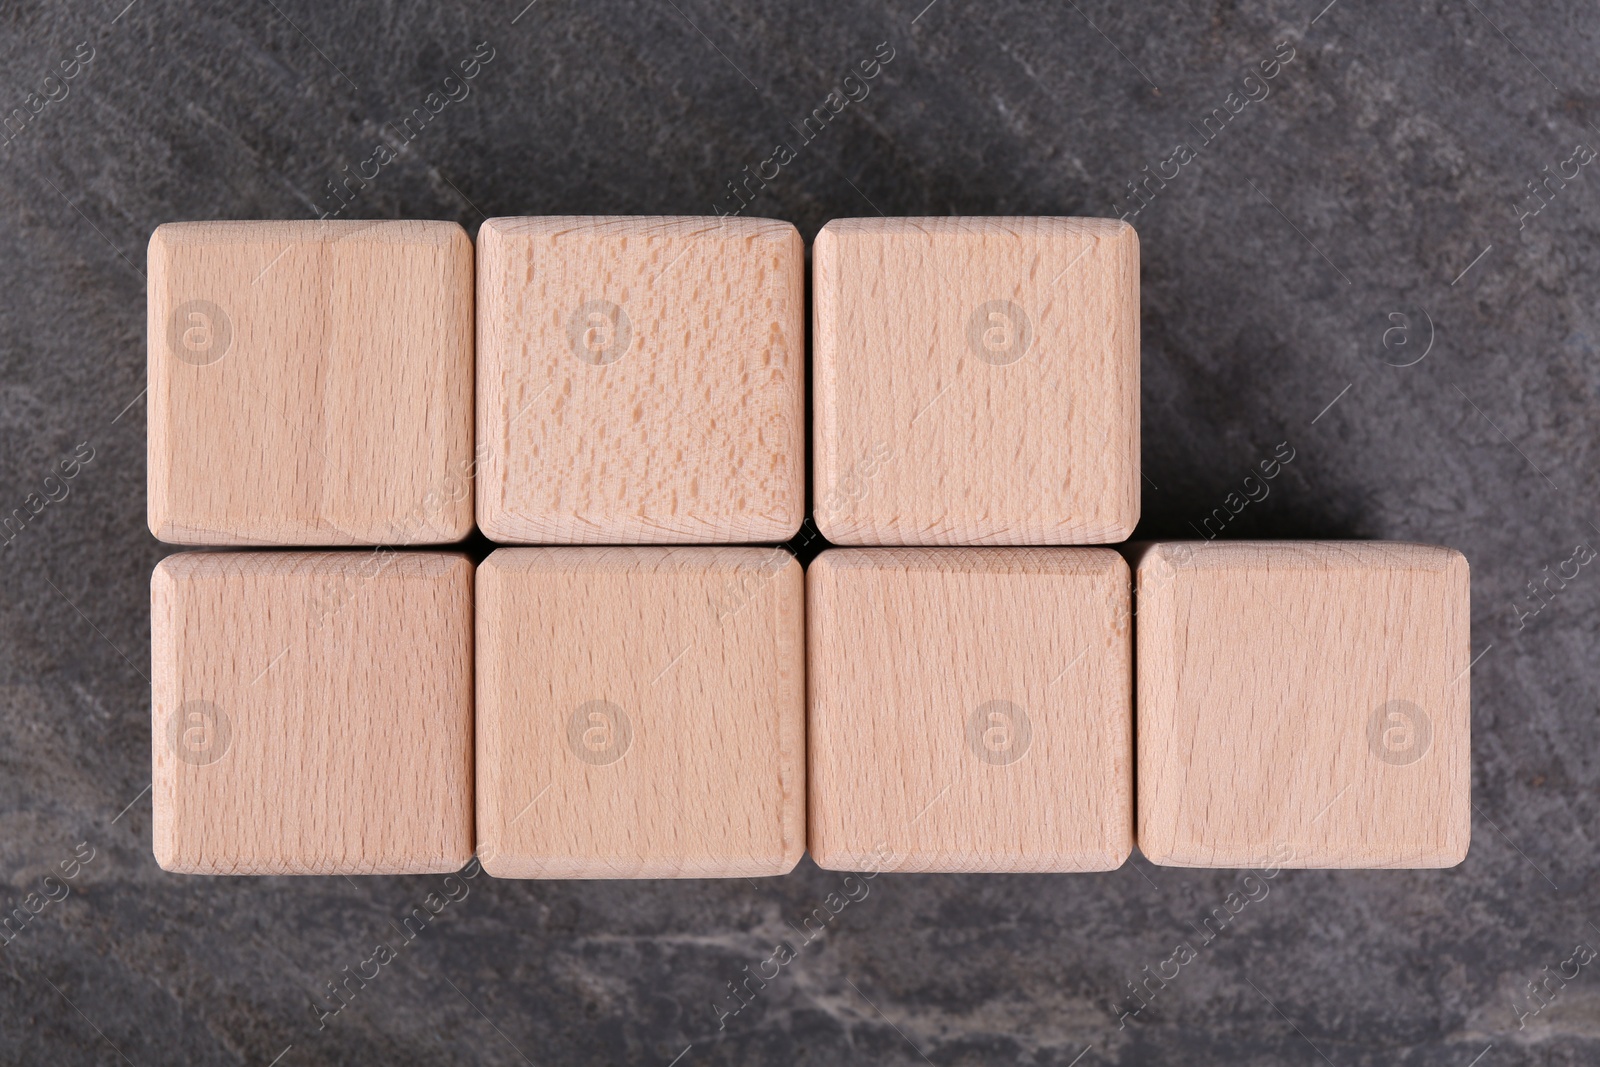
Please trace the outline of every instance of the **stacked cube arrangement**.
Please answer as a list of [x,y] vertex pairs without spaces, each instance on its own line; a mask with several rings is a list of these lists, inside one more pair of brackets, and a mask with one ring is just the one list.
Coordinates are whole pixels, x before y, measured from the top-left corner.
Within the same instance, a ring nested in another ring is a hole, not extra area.
[[[823,868],[969,872],[1113,870],[1138,846],[1152,862],[1181,866],[1438,867],[1461,862],[1470,830],[1467,564],[1458,552],[1420,545],[1346,542],[1124,542],[1139,520],[1139,248],[1132,228],[1112,220],[1053,218],[844,219],[824,226],[813,247],[810,510],[832,547],[805,570],[783,546],[807,515],[805,246],[791,225],[753,219],[549,217],[489,219],[473,245],[459,225],[431,222],[169,223],[149,243],[149,523],[160,540],[215,549],[170,555],[152,575],[154,847],[162,868],[211,875],[453,872],[475,857],[492,876],[526,878],[748,877],[788,873],[807,849]],[[474,525],[500,546],[478,565],[454,550]]]

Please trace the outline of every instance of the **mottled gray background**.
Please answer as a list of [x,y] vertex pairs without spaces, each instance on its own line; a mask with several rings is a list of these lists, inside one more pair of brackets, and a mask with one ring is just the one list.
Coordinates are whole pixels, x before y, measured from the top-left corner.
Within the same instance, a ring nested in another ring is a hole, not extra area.
[[[1581,942],[1598,947],[1596,625],[1600,576],[1590,567],[1544,602],[1526,592],[1596,532],[1597,174],[1588,166],[1534,216],[1527,185],[1600,140],[1596,8],[1576,0],[1223,2],[1141,10],[1100,0],[793,3],[687,0],[400,3],[359,13],[299,0],[213,6],[164,0],[53,2],[0,12],[0,109],[18,107],[84,41],[95,58],[0,150],[0,515],[22,505],[61,459],[87,441],[95,458],[0,554],[0,877],[19,900],[82,841],[95,851],[64,901],[48,905],[0,954],[0,1061],[7,1063],[646,1063],[1429,1064],[1486,1067],[1600,1062],[1600,961],[1519,1029],[1513,1003]],[[793,220],[808,237],[833,216],[955,213],[1114,214],[1140,168],[1161,161],[1283,41],[1296,57],[1135,219],[1143,248],[1145,535],[1186,536],[1281,441],[1297,454],[1268,499],[1243,511],[1224,535],[1408,538],[1460,547],[1473,565],[1474,839],[1464,866],[1443,872],[1286,872],[1126,1030],[1115,1022],[1127,981],[1164,958],[1241,875],[1156,868],[1137,857],[1117,873],[1082,876],[886,876],[721,1032],[709,1005],[839,882],[807,862],[784,880],[617,883],[477,881],[408,951],[320,1032],[310,1003],[439,883],[434,878],[191,879],[161,873],[150,856],[147,576],[163,551],[144,528],[144,247],[154,225],[173,219],[313,217],[329,179],[360,160],[481,41],[495,49],[465,100],[450,104],[345,214],[456,219],[523,213],[710,213],[729,179],[757,163],[881,41],[895,51],[873,88],[773,182],[750,212]]]

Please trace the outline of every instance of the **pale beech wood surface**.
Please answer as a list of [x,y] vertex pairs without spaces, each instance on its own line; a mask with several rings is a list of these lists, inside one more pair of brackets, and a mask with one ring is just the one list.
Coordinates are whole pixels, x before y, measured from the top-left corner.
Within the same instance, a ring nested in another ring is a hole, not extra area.
[[1123,864],[1132,847],[1132,675],[1128,567],[1112,549],[952,549],[882,548],[827,550],[808,571],[810,851],[818,865],[829,869],[974,872],[1111,870]]
[[821,533],[837,544],[1099,544],[1125,540],[1138,520],[1140,499],[1139,251],[1135,230],[1114,220],[1045,217],[847,219],[830,222],[818,233],[813,250],[814,290],[814,510]]
[[784,874],[794,868],[804,848],[804,591],[801,565],[782,548],[573,548],[498,549],[478,568],[477,809],[483,867],[495,876],[570,878],[732,877]]
[[154,855],[166,870],[210,874],[337,874],[455,872],[472,857],[472,563],[460,554],[391,552],[182,553],[165,558],[152,573],[152,756]]
[[517,543],[695,543],[785,540],[798,531],[805,509],[804,411],[805,407],[804,245],[792,224],[763,219],[547,217],[489,219],[479,231],[478,433],[485,453],[478,499],[478,524],[492,540]]
[[156,228],[148,252],[148,524],[158,539],[183,544],[250,545],[437,544],[461,539],[472,527],[473,268],[470,242],[459,224],[443,222],[257,221],[172,223]]
[[1152,862],[1176,866],[1247,867],[1273,856],[1285,867],[1449,867],[1463,861],[1470,838],[1470,617],[1468,564],[1460,553],[1448,548],[1392,542],[1176,542],[1141,546],[1137,555],[1138,769],[1139,847]]

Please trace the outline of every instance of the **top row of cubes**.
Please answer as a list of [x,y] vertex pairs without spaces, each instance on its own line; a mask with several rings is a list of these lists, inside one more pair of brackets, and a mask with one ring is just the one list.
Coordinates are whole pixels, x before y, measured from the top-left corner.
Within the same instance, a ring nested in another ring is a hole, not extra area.
[[[541,217],[488,219],[478,233],[475,325],[473,244],[458,224],[438,222],[204,222],[161,225],[149,245],[149,526],[160,540],[186,544],[323,545],[444,543],[464,538],[476,522],[491,540],[516,544],[777,542],[795,535],[806,513],[804,245],[794,226],[763,219]],[[814,246],[813,509],[820,532],[838,544],[1090,544],[1123,541],[1137,522],[1139,502],[1138,238],[1127,224],[1102,219],[1002,217],[838,220],[821,229]]]

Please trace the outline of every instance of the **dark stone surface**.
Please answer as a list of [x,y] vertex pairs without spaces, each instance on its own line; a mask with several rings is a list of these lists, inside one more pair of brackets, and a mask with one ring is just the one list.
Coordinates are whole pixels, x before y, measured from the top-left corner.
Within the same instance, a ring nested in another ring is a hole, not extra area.
[[[659,1063],[1014,1062],[1044,1064],[1579,1064],[1600,1062],[1600,961],[1520,1029],[1513,1006],[1526,984],[1600,938],[1596,626],[1600,579],[1588,568],[1531,618],[1524,587],[1597,533],[1596,172],[1588,166],[1535,217],[1517,220],[1527,183],[1600,139],[1593,4],[1405,3],[1240,2],[1142,10],[1103,2],[924,3],[614,2],[400,3],[363,12],[290,0],[217,7],[166,0],[54,2],[0,9],[6,112],[87,41],[94,59],[0,151],[0,514],[20,505],[82,441],[95,457],[0,555],[0,876],[20,900],[83,841],[95,858],[0,954],[0,1060],[9,1063]],[[209,879],[164,875],[150,856],[147,575],[162,553],[144,523],[144,245],[155,224],[175,219],[313,216],[340,168],[356,164],[485,40],[495,57],[345,212],[350,217],[456,218],[472,229],[486,213],[708,213],[743,166],[758,164],[881,41],[895,58],[749,210],[795,221],[809,239],[827,218],[863,214],[1116,213],[1140,168],[1166,159],[1281,41],[1295,58],[1135,218],[1143,246],[1145,535],[1184,536],[1280,441],[1298,456],[1266,500],[1245,510],[1224,535],[1406,538],[1459,546],[1474,568],[1474,830],[1465,865],[1443,872],[1285,872],[1125,1030],[1116,1024],[1127,981],[1165,958],[1242,874],[1158,869],[1138,858],[1111,875],[883,878],[721,1031],[710,1006],[841,880],[812,866],[766,882],[537,883],[481,879],[322,1031],[311,1002],[441,881],[437,878]]]

